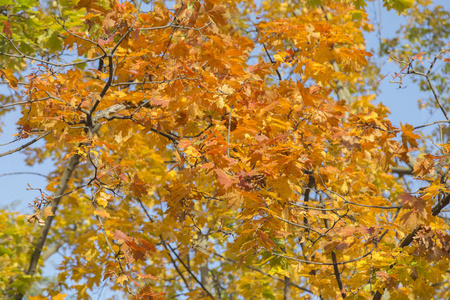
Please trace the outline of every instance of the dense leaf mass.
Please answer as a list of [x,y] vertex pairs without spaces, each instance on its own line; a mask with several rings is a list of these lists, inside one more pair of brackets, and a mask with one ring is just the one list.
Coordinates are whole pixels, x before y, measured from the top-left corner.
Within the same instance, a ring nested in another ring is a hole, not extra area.
[[[48,186],[35,189],[34,214],[27,216],[0,210],[0,293],[12,299],[64,299],[68,293],[79,299],[89,299],[107,284],[105,295],[134,299],[380,299],[384,293],[391,299],[449,299],[450,225],[444,211],[450,200],[447,116],[448,100],[441,96],[445,80],[433,68],[436,62],[447,64],[449,48],[435,39],[427,54],[394,40],[384,41],[383,47],[403,51],[393,58],[401,64],[393,80],[401,83],[404,76],[419,76],[421,88],[429,92],[432,100],[423,103],[443,114],[443,121],[417,126],[402,124],[398,128],[391,123],[387,106],[372,103],[380,77],[367,49],[363,33],[373,30],[363,0],[314,0],[280,1],[194,0],[170,1],[61,0],[40,4],[34,0],[3,1],[0,7],[0,68],[1,83],[14,92],[0,98],[1,115],[14,107],[21,112],[17,137],[24,145],[0,155],[5,156],[24,149],[30,166],[51,158],[56,168],[48,176]],[[428,12],[413,6],[413,0],[383,0],[383,6],[418,20]],[[56,277],[46,281],[41,267],[57,250],[63,256]],[[428,32],[406,30],[411,42],[429,44]],[[443,126],[435,135],[424,135],[419,129],[438,124]],[[432,7],[430,0],[416,3],[421,7]],[[442,7],[436,9],[443,18],[449,16]],[[437,31],[442,24],[433,20],[432,28]],[[433,81],[442,89],[434,89]]]

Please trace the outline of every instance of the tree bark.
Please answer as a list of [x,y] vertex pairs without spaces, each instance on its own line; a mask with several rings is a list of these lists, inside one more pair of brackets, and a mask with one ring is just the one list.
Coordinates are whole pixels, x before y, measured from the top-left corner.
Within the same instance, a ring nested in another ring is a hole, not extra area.
[[[28,268],[25,274],[27,275],[34,276],[39,260],[53,221],[56,211],[64,193],[67,187],[74,170],[80,161],[80,155],[76,154],[70,160],[68,165],[63,174],[58,190],[56,191],[51,210],[53,215],[46,218],[45,224],[37,241],[32,255],[30,261]],[[19,292],[15,295],[14,299],[19,300],[23,298],[24,294]]]

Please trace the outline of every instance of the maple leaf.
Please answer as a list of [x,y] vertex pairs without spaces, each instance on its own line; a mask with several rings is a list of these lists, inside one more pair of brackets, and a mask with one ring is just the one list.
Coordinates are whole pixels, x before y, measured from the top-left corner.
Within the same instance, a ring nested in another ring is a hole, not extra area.
[[101,38],[97,38],[99,39],[97,41],[100,46],[103,46],[113,41],[114,39],[115,34],[114,36],[114,34],[110,36],[109,35],[108,39],[105,40]]
[[126,275],[121,275],[117,277],[116,282],[123,285],[124,283],[124,282],[128,281],[128,276]]
[[18,79],[13,75],[13,71],[9,69],[0,69],[0,76],[4,76],[8,82],[9,86],[15,89],[18,87]]
[[402,135],[402,139],[403,143],[404,144],[406,148],[408,143],[412,148],[417,148],[418,146],[416,139],[420,139],[420,135],[413,133],[414,127],[411,125],[407,124],[403,125],[401,122]]
[[425,52],[421,52],[417,54],[412,57],[413,60],[416,59],[420,61],[421,63],[422,65],[423,63],[422,58],[423,60],[423,54],[425,54]]
[[105,210],[94,210],[94,215],[99,216],[102,218],[109,218],[111,217],[109,213]]
[[102,6],[98,4],[98,0],[79,0],[75,6],[74,7],[75,9],[79,9],[84,7],[89,12],[94,10],[99,11],[103,11],[107,10]]
[[118,240],[122,240],[122,241],[126,242],[130,239],[129,238],[125,233],[120,230],[117,229],[115,230],[114,239]]
[[2,21],[4,22],[4,26],[2,31],[6,36],[9,40],[10,39],[12,38],[12,34],[10,24],[8,21]]
[[335,247],[336,250],[340,250],[341,251],[346,248],[349,247],[350,244],[345,242],[340,242],[342,243],[337,244]]
[[133,181],[130,185],[129,189],[138,197],[140,197],[147,194],[148,192],[146,186],[148,185],[137,176],[139,175],[135,175],[133,179]]
[[152,275],[148,274],[144,274],[138,273],[138,277],[140,278],[149,279],[157,280],[158,278]]
[[153,106],[162,106],[160,107],[165,108],[169,105],[170,101],[171,100],[160,98],[152,98],[150,101]]
[[45,208],[43,212],[44,212],[44,216],[46,217],[50,216],[54,216],[53,211],[52,213],[52,208],[53,207],[49,206]]
[[227,189],[233,185],[236,181],[232,179],[233,178],[226,173],[226,172],[221,169],[216,168],[215,170],[214,170],[217,176],[217,178],[220,184],[226,189]]
[[[366,52],[363,31],[373,26],[366,17],[365,0],[320,1],[249,1],[153,1],[151,7],[139,7],[132,1],[75,0],[57,2],[63,20],[49,18],[52,5],[37,7],[29,1],[20,1],[20,14],[33,16],[33,22],[5,22],[1,29],[7,42],[0,56],[6,62],[0,74],[10,88],[21,88],[0,99],[3,110],[20,105],[17,138],[39,138],[39,146],[23,143],[29,165],[53,158],[55,168],[46,185],[53,198],[43,193],[31,205],[36,213],[27,217],[28,222],[52,225],[51,231],[72,244],[60,266],[56,285],[76,290],[79,298],[89,298],[89,288],[100,285],[103,278],[116,278],[115,292],[133,291],[134,299],[162,299],[163,294],[176,295],[190,284],[189,298],[220,298],[217,290],[192,286],[181,274],[189,268],[205,282],[218,282],[238,299],[283,298],[278,279],[292,282],[292,297],[300,298],[310,292],[327,300],[354,290],[354,298],[374,298],[371,290],[360,285],[367,281],[367,265],[374,266],[373,288],[382,295],[387,287],[392,298],[407,295],[442,298],[449,286],[442,282],[450,240],[443,219],[435,216],[446,203],[448,188],[440,177],[448,171],[447,145],[441,145],[443,156],[433,156],[425,146],[407,183],[421,182],[420,197],[399,192],[408,188],[404,180],[392,175],[397,160],[407,161],[412,151],[434,138],[420,134],[420,126],[400,125],[400,130],[389,122],[388,107],[374,105],[376,78],[363,71],[370,53]],[[0,209],[0,265],[13,267],[0,269],[0,284],[31,282],[43,259],[36,260],[44,244],[51,250],[58,242],[44,231],[32,231],[23,218]],[[411,48],[402,51],[403,41],[392,41],[402,60],[423,60],[423,51],[411,58],[419,43],[430,53],[419,22],[407,22]],[[435,67],[428,78],[445,95],[444,78]],[[92,221],[92,211],[82,198],[95,194],[94,215],[102,219],[103,227]],[[50,205],[59,206],[60,222],[47,223],[42,219],[51,215]],[[388,7],[405,8],[412,0],[382,0]],[[394,76],[398,81],[411,74],[411,64],[404,64]],[[429,18],[428,10],[412,8],[407,17]],[[405,237],[412,237],[409,248],[394,245]],[[331,251],[341,266],[338,270],[329,263]],[[109,246],[99,230],[115,241]],[[432,27],[440,24],[437,12]],[[402,209],[390,204],[401,200]],[[448,52],[444,48],[437,58]],[[24,95],[24,101],[13,100]]]
[[143,239],[140,239],[140,242],[143,247],[147,250],[149,250],[155,252],[156,250],[155,246],[152,244],[148,242]]
[[227,6],[214,3],[217,1],[210,0],[206,0],[205,3],[206,12],[217,25],[225,25],[229,22],[225,16],[226,11],[226,7]]
[[256,230],[256,232],[263,242],[266,248],[270,249],[276,246],[272,239],[270,238],[268,234],[260,230]]
[[419,158],[416,160],[416,164],[414,166],[414,171],[413,171],[416,176],[421,177],[426,175],[431,174],[434,172],[435,163],[435,159],[439,158],[438,157],[428,154],[427,154],[423,156],[425,157]]
[[51,300],[64,300],[67,295],[68,294],[63,294],[59,293],[51,298],[53,299]]
[[281,176],[279,179],[272,182],[271,185],[278,193],[281,199],[282,198],[284,200],[288,200],[292,194],[292,189],[289,183],[289,180],[287,176]]

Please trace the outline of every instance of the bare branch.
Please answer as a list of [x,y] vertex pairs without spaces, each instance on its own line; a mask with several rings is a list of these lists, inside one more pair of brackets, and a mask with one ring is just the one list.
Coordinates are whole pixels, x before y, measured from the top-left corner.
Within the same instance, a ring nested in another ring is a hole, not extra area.
[[0,106],[0,110],[1,109],[14,106],[25,104],[37,102],[41,101],[45,101],[53,98],[51,97],[47,97],[43,98],[34,100],[22,101],[8,104],[2,105]]
[[397,174],[401,176],[406,175],[413,175],[413,169],[410,167],[392,167],[391,170],[392,172]]
[[443,123],[450,123],[450,120],[440,120],[442,121],[437,121],[430,123],[414,127],[414,130],[430,126]]
[[305,229],[309,231],[312,231],[320,235],[320,236],[324,236],[324,234],[316,230],[309,226],[306,226],[295,223],[285,219],[278,216],[274,216],[278,219],[282,221],[295,227],[301,228]]
[[346,298],[346,294],[344,290],[343,283],[341,278],[336,255],[334,251],[332,251],[331,254],[332,259],[333,263],[334,274],[338,284],[339,289],[341,293],[343,299]]
[[34,175],[43,177],[47,179],[48,179],[48,176],[40,173],[34,172],[12,172],[10,173],[6,173],[0,174],[0,177],[6,176],[17,175]]
[[27,143],[19,147],[6,152],[0,154],[0,158],[1,157],[12,154],[13,153],[18,152],[37,142],[38,141],[43,138],[50,134],[52,132],[47,132],[39,136]]

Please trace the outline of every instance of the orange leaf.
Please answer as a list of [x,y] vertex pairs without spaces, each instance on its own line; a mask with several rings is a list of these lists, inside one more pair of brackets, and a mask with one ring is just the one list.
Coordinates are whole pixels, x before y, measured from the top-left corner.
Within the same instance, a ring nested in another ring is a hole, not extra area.
[[275,244],[269,236],[269,235],[264,232],[260,230],[256,230],[256,231],[259,236],[263,241],[266,246],[266,247],[270,248],[275,247]]
[[52,213],[52,208],[53,207],[49,206],[45,208],[44,211],[44,215],[45,217],[54,216],[53,211]]
[[224,171],[220,169],[216,168],[215,171],[216,172],[219,183],[226,189],[227,189],[232,186],[233,183],[235,183],[229,175]]
[[157,280],[158,278],[149,274],[143,274],[139,273],[136,275],[140,278],[150,279]]
[[425,54],[425,52],[421,52],[412,57],[413,60],[416,59],[420,61],[421,63],[422,65],[423,63],[422,58],[423,60],[423,54]]
[[94,215],[99,216],[102,218],[110,218],[110,214],[105,210],[95,210],[94,213]]
[[129,189],[138,197],[140,197],[147,194],[148,192],[146,187],[146,183],[140,179],[139,178],[136,174],[134,177],[134,180],[130,185]]
[[420,138],[420,136],[414,133],[413,134],[414,127],[411,125],[407,124],[403,125],[401,122],[402,138],[402,142],[406,148],[408,143],[412,148],[414,148],[418,147],[418,142],[415,140]]

